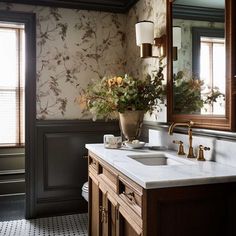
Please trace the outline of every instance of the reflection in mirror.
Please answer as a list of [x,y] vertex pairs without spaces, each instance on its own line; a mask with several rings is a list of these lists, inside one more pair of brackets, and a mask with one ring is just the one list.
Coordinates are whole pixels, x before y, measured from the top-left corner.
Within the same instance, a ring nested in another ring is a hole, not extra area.
[[175,114],[187,114],[210,115],[216,115],[225,116],[225,95],[226,91],[225,58],[224,15],[224,0],[214,0],[210,1],[196,0],[175,0],[172,8],[173,18],[172,24],[173,28],[173,89],[173,109]]

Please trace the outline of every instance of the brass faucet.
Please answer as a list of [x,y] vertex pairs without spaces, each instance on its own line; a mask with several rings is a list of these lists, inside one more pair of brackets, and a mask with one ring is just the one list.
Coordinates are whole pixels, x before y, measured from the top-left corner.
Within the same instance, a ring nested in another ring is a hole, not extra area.
[[176,154],[181,155],[185,155],[183,143],[182,141],[174,140],[173,141],[174,144],[178,144],[179,145],[178,149],[178,153]]
[[192,136],[192,127],[194,124],[193,120],[188,122],[176,122],[176,123],[174,122],[170,125],[168,134],[170,135],[174,134],[173,133],[174,128],[177,126],[181,126],[188,127],[189,143],[189,151],[187,157],[190,158],[195,158],[193,151],[192,140],[193,139]]
[[204,155],[204,151],[208,151],[211,149],[208,147],[204,147],[203,145],[199,145],[198,152],[197,160],[200,161],[205,161]]

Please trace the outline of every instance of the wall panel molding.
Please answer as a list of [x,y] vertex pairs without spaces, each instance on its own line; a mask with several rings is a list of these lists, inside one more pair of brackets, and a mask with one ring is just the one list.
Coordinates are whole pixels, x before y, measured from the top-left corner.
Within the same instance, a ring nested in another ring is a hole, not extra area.
[[38,121],[36,123],[37,142],[36,155],[36,161],[35,165],[36,169],[35,176],[35,210],[35,217],[60,214],[76,212],[81,213],[87,211],[87,204],[81,195],[81,190],[83,183],[87,181],[88,171],[87,159],[83,157],[87,155],[87,151],[85,148],[85,143],[99,143],[103,142],[103,135],[109,133],[120,135],[120,132],[118,122],[113,122],[81,120],[54,120]]

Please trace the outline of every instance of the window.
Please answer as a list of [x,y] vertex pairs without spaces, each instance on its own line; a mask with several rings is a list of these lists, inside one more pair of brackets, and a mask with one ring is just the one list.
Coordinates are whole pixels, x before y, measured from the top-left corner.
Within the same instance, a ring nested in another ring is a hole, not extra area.
[[24,145],[25,139],[24,130],[25,110],[24,106],[25,90],[24,91],[25,83],[25,56],[24,29],[23,25],[17,25],[1,24],[0,27],[0,96],[0,146],[20,146]]
[[[208,90],[217,87],[221,93],[225,94],[225,82],[223,78],[225,77],[225,40],[221,38],[207,37],[201,37],[200,58],[200,78],[205,80],[204,81],[207,86],[205,90]],[[209,113],[220,115],[225,115],[225,102],[222,96],[219,100],[211,105],[205,105],[201,112],[202,114],[211,112]],[[207,93],[207,91],[203,91],[203,93]]]

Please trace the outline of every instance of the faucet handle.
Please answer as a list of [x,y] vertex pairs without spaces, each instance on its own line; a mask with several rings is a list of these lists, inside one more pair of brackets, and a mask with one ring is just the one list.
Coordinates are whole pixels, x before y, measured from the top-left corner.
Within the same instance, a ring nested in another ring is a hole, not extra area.
[[211,149],[208,147],[204,147],[203,145],[199,145],[198,155],[197,160],[200,161],[205,161],[204,155],[204,151],[208,151]]
[[190,128],[196,123],[191,120],[189,120],[189,126]]
[[182,141],[174,140],[173,141],[174,144],[179,144],[178,150],[177,154],[180,155],[185,155],[183,143]]

